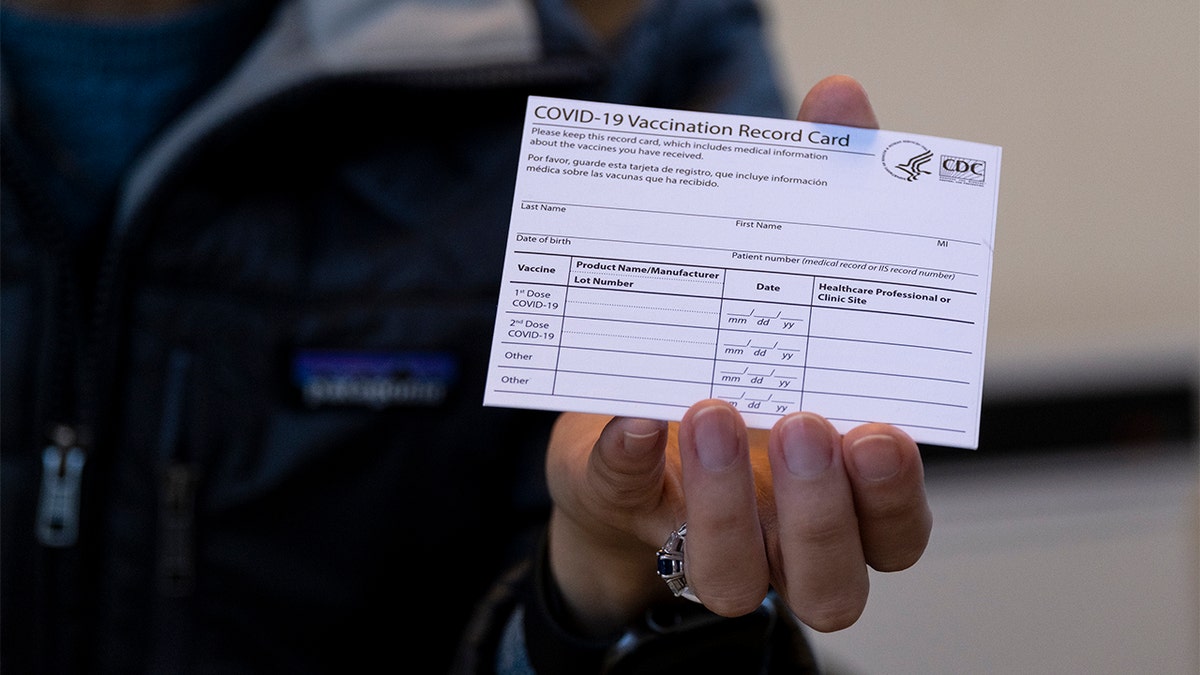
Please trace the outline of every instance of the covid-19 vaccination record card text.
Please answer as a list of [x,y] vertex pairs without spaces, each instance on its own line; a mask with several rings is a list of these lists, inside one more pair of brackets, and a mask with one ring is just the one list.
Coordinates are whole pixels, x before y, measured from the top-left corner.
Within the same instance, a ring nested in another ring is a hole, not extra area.
[[841,432],[868,421],[894,423],[922,443],[977,448],[1001,149],[990,145],[905,133],[782,120],[533,97],[528,101],[484,405],[584,412],[678,420],[692,403],[715,397],[734,405],[752,428],[768,428],[784,415],[805,409],[826,416]]

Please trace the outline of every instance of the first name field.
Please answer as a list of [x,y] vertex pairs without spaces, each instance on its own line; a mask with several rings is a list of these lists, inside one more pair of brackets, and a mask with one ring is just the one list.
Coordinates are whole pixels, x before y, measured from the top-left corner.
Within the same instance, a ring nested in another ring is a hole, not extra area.
[[724,398],[754,427],[766,428],[791,411],[810,410],[823,414],[843,431],[868,420],[895,423],[921,442],[976,448],[1001,153],[995,146],[921,135],[763,118],[531,97],[528,102],[484,402],[488,405],[678,419],[690,405],[703,398]]

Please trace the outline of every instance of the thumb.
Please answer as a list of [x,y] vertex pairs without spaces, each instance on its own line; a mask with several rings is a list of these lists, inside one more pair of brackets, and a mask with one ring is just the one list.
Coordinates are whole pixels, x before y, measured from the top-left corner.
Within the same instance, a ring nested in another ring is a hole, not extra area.
[[614,417],[576,413],[564,413],[558,418],[551,436],[547,458],[547,480],[555,505],[588,529],[601,524],[594,521],[610,521],[653,508],[661,500],[665,473],[665,448],[668,436],[668,426],[665,422],[634,418]]
[[661,500],[665,467],[665,448],[669,430],[665,422],[646,419],[616,417],[612,419],[604,428],[594,446],[588,463],[589,487],[593,488],[600,502],[616,509],[629,509],[641,511],[644,507],[652,506]]
[[[609,418],[596,415],[563,413],[551,437],[546,475],[555,501],[548,539],[550,568],[576,624],[590,634],[607,634],[627,622],[667,590],[654,572],[650,552],[654,550],[645,530],[662,503],[668,426],[665,422],[628,418]],[[661,522],[656,522],[652,539],[662,536]]]
[[844,75],[833,75],[823,79],[811,88],[801,104],[798,119],[803,121],[869,128],[879,128],[878,122],[872,106],[862,85],[852,77]]

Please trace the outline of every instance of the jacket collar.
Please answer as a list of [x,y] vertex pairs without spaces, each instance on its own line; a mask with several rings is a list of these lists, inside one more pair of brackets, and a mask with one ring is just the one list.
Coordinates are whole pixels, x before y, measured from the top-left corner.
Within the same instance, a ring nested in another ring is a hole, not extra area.
[[492,66],[535,63],[543,54],[538,14],[527,0],[295,0],[281,4],[267,29],[227,79],[180,119],[143,156],[129,176],[118,207],[116,223],[120,233],[169,166],[189,146],[238,112],[281,93],[319,79],[363,73],[447,72]]

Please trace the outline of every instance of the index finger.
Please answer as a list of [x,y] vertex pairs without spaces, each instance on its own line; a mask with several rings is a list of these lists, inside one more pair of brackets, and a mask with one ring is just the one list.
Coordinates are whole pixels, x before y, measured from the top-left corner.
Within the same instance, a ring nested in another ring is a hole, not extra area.
[[913,565],[922,555],[928,543],[932,526],[932,516],[925,490],[923,466],[917,445],[910,436],[894,426],[882,424],[866,424],[853,429],[843,437],[842,450],[852,489],[864,554],[868,565],[880,571],[898,571]]

